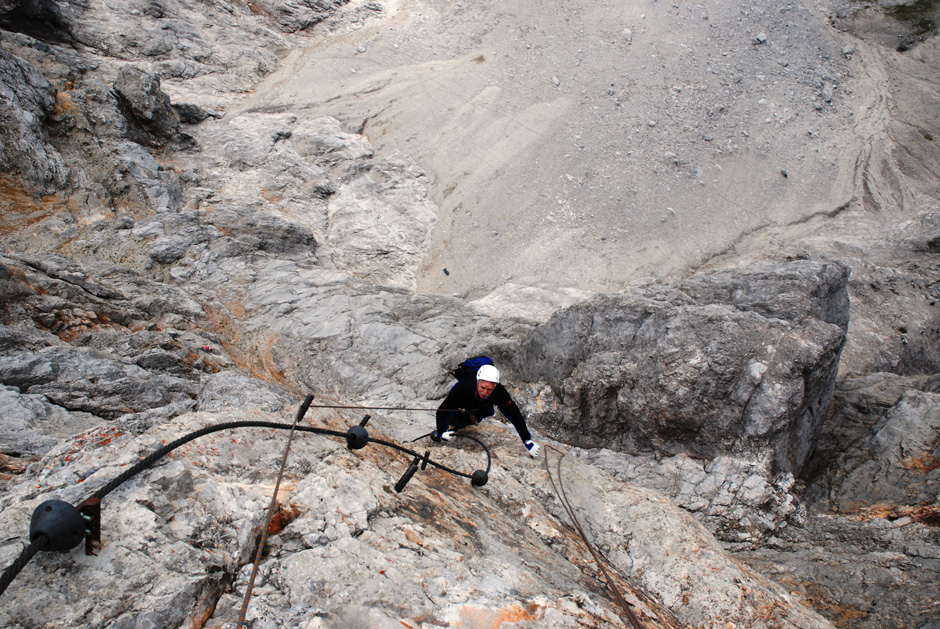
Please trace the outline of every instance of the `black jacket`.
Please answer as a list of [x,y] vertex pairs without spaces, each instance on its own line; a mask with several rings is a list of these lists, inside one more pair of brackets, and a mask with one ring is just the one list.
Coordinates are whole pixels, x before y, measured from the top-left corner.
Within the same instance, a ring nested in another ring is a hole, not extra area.
[[475,377],[471,376],[456,383],[439,407],[436,414],[438,435],[450,428],[456,429],[495,414],[494,405],[511,422],[524,442],[531,439],[524,417],[506,389],[502,384],[497,384],[492,394],[485,400],[480,399],[477,393],[477,382]]

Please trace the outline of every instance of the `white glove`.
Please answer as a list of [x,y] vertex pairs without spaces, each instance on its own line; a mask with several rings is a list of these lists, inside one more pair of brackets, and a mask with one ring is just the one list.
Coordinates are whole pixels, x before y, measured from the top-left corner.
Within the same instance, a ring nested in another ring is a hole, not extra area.
[[454,435],[454,431],[453,430],[449,430],[440,434],[439,438],[443,441],[445,442],[449,442],[453,436]]

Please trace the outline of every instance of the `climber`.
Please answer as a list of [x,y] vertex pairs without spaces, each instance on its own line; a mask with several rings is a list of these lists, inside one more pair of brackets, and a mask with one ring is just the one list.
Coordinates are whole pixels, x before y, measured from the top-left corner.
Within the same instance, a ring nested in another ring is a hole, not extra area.
[[499,383],[500,373],[494,365],[481,365],[474,376],[466,377],[455,384],[436,412],[437,430],[430,435],[434,441],[449,441],[456,430],[472,424],[477,424],[485,418],[494,415],[494,405],[498,407],[502,414],[512,423],[530,455],[537,458],[541,447],[533,441],[522,414],[504,386]]

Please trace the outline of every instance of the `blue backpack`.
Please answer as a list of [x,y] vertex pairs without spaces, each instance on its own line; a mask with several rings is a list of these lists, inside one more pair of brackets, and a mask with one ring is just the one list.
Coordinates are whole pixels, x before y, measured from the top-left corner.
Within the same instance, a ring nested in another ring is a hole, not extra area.
[[493,360],[486,356],[476,356],[478,357],[469,358],[460,363],[451,373],[459,381],[471,376],[475,376],[480,367],[484,365],[494,365]]

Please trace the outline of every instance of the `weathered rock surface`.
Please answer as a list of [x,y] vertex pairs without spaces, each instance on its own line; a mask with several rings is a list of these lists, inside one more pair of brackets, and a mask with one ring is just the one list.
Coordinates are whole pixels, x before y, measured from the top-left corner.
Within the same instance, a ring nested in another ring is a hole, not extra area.
[[[27,394],[43,396],[52,403],[67,410],[83,411],[107,419],[115,419],[126,413],[165,406],[184,397],[192,397],[195,393],[190,382],[157,375],[135,364],[128,364],[89,352],[76,351],[71,348],[50,348],[29,355],[0,360],[0,377],[6,385],[16,387]],[[148,355],[144,354],[140,359],[145,362]]]
[[[842,467],[843,478],[839,482],[838,502],[849,510],[858,505],[869,505],[881,503],[928,504],[938,500],[940,474],[940,401],[936,393],[911,391],[905,394],[872,429],[872,434],[865,440],[849,449],[845,454],[846,461],[853,462]],[[874,453],[875,457],[861,462],[858,457]]]
[[60,155],[50,144],[43,130],[43,121],[53,115],[56,99],[55,90],[46,78],[32,65],[0,48],[0,131],[5,139],[0,149],[0,166],[6,178],[12,174],[35,194],[48,194],[64,188],[68,175],[68,169]]
[[171,105],[169,97],[161,90],[159,77],[134,66],[129,65],[121,67],[114,83],[114,91],[121,105],[129,111],[126,118],[134,124],[129,131],[129,137],[139,144],[154,147],[161,147],[171,138],[179,133],[180,124],[178,115]]
[[0,24],[4,30],[25,33],[43,40],[67,41],[71,39],[69,33],[70,27],[69,22],[64,19],[61,9],[55,0],[24,1],[20,0],[4,0],[0,5]]
[[709,460],[723,453],[767,461],[772,472],[799,474],[831,402],[848,315],[846,288],[848,270],[837,264],[799,261],[783,265],[762,264],[732,273],[706,274],[668,286],[650,284],[616,294],[596,297],[556,313],[550,321],[538,327],[525,343],[521,362],[527,380],[548,382],[559,407],[539,414],[539,419],[557,438],[583,446],[671,455],[685,453]]
[[23,394],[16,386],[5,386],[0,391],[0,414],[3,418],[3,426],[0,435],[0,451],[14,454],[19,458],[37,458],[50,450],[64,439],[88,429],[89,426],[104,425],[103,421],[91,415],[67,410],[53,403],[43,394]]
[[555,311],[590,297],[590,294],[584,291],[565,289],[540,288],[517,285],[510,283],[498,288],[486,296],[469,302],[475,307],[494,318],[510,318],[519,319],[532,324],[545,323]]
[[811,514],[801,526],[789,528],[760,548],[736,553],[735,557],[764,574],[770,576],[793,594],[813,602],[813,607],[839,626],[854,627],[913,627],[929,629],[935,626],[936,584],[940,578],[940,537],[934,514],[920,520],[886,519],[875,513],[860,517],[844,517],[832,514]]
[[[562,462],[562,481],[591,544],[648,627],[827,627],[831,621],[869,627],[936,623],[935,443],[937,347],[937,119],[933,38],[900,57],[861,42],[847,53],[843,35],[823,24],[816,6],[632,6],[604,42],[551,41],[579,24],[593,37],[596,12],[546,14],[548,29],[494,41],[514,20],[513,8],[360,3],[119,3],[79,2],[0,3],[0,132],[2,139],[0,290],[0,452],[2,566],[20,553],[32,508],[48,496],[76,502],[168,439],[222,420],[289,420],[300,397],[313,391],[319,404],[427,407],[394,413],[311,408],[307,421],[341,431],[371,412],[373,434],[404,443],[431,429],[431,410],[452,382],[446,371],[469,354],[494,355],[541,442],[550,433],[585,446],[617,444],[628,451],[580,447]],[[495,419],[475,429],[494,457],[490,482],[481,490],[430,466],[400,494],[390,488],[409,458],[375,448],[351,454],[339,440],[301,432],[291,453],[278,521],[249,612],[255,626],[620,626],[624,620],[540,461],[529,460],[509,426]],[[191,443],[106,497],[101,554],[38,555],[3,595],[3,625],[234,626],[285,432],[247,429]],[[637,268],[663,276],[687,273],[689,260],[715,270],[672,283],[648,282],[572,305],[581,295],[546,281],[614,291],[633,281]],[[433,460],[471,471],[485,458],[475,445],[432,448]],[[306,103],[296,79],[310,66],[331,99]],[[360,81],[375,54],[418,67]],[[614,85],[594,71],[605,58],[634,71],[635,82]],[[478,301],[412,292],[420,286],[494,293]],[[491,85],[506,55],[540,84],[531,91],[508,71]],[[722,217],[699,217],[670,198],[701,205],[703,189]],[[649,209],[635,225],[605,210],[616,197],[618,206]],[[570,73],[551,70],[542,57],[556,50],[577,62]],[[305,65],[300,49],[341,50],[329,62]],[[601,269],[585,252],[634,256]],[[541,288],[513,290],[492,282],[509,277]],[[550,258],[566,269],[558,276],[538,261]],[[565,137],[531,152],[536,137]],[[835,385],[839,353],[848,378]],[[742,557],[777,584],[738,564]],[[617,157],[592,167],[591,154]]]
[[678,505],[697,516],[729,549],[751,548],[778,534],[788,526],[802,526],[806,516],[806,509],[800,499],[796,480],[793,475],[769,472],[766,461],[735,456],[722,456],[709,460],[701,460],[682,454],[671,456],[629,454],[605,449],[577,450],[580,458],[621,480],[656,490],[669,497]]
[[[204,242],[203,263],[178,288],[155,291],[150,282],[105,265],[95,273],[61,257],[42,264],[9,257],[4,261],[11,293],[19,298],[6,306],[23,330],[8,345],[4,379],[28,392],[37,387],[62,407],[95,402],[94,412],[115,422],[58,447],[7,494],[10,519],[49,494],[36,490],[50,474],[60,497],[77,502],[76,492],[106,480],[106,473],[132,460],[128,454],[165,440],[173,416],[188,427],[185,400],[197,397],[204,408],[283,408],[285,395],[242,374],[210,371],[238,364],[294,387],[395,402],[435,395],[446,384],[441,355],[455,360],[471,351],[462,339],[484,340],[497,358],[509,356],[531,325],[500,326],[458,299],[422,295],[355,281],[344,274],[288,258],[291,252],[258,251],[255,255],[214,255],[214,249],[233,239],[222,231]],[[328,465],[319,474],[311,459],[297,484],[307,497],[290,503],[324,502],[317,484],[333,477],[345,479],[341,512],[359,528],[347,529],[332,515],[297,522],[298,541],[284,541],[284,564],[268,563],[258,591],[266,600],[253,613],[280,622],[310,621],[311,604],[327,623],[341,623],[367,612],[344,601],[348,592],[374,592],[369,608],[375,622],[454,622],[463,617],[489,617],[509,612],[554,626],[617,624],[617,609],[572,586],[581,577],[569,567],[553,565],[575,551],[547,555],[549,583],[533,567],[532,546],[522,546],[526,558],[502,554],[517,545],[525,525],[514,517],[476,532],[480,544],[474,555],[444,539],[439,548],[466,557],[454,569],[455,554],[432,560],[421,551],[415,564],[400,573],[432,575],[464,587],[434,590],[436,581],[426,581],[402,602],[372,581],[395,552],[395,531],[406,525],[422,540],[426,530],[394,513],[366,517],[387,495],[366,491],[362,475],[342,473]],[[218,600],[216,623],[233,622],[238,595],[221,596],[250,552],[246,537],[264,501],[263,491],[237,513],[226,507],[208,514],[198,505],[190,518],[182,500],[145,498],[158,490],[144,488],[112,535],[124,540],[103,550],[100,564],[76,555],[76,569],[97,571],[83,577],[98,593],[94,612],[63,593],[62,608],[97,623],[127,622],[144,614],[154,623],[181,624]],[[788,601],[785,595],[755,575],[742,573],[698,524],[672,525],[677,539],[662,547],[662,518],[649,509],[672,509],[667,501],[609,479],[606,492],[646,503],[631,524],[627,554],[612,559],[618,571],[637,580],[641,592],[660,602],[646,613],[653,627],[676,622],[708,627],[713,618],[754,618],[756,605],[773,604],[782,610],[767,626],[827,626],[826,622]],[[487,427],[486,441],[509,453],[507,464],[491,481],[507,504],[482,505],[467,519],[470,530],[494,519],[488,513],[548,492],[547,479],[512,482],[524,451],[505,427]],[[615,498],[580,492],[579,514],[605,504],[601,515],[587,515],[593,541],[613,556],[626,524],[592,519],[624,515]],[[256,481],[277,455],[251,445],[251,459],[236,464],[238,484]],[[555,506],[530,524],[536,538],[570,538]],[[31,617],[32,586],[27,585],[9,614],[25,627],[45,624],[43,616]],[[187,234],[201,219],[198,214],[162,222],[164,234]],[[387,431],[398,439],[419,434],[415,418],[394,419]],[[211,541],[231,556],[216,557],[204,538],[231,522],[242,532]],[[77,313],[62,326],[39,316],[54,294],[58,311]],[[124,458],[103,469],[90,443],[121,451]],[[104,231],[119,252],[133,241],[136,228]],[[188,344],[207,342],[202,363],[182,361]],[[456,515],[437,514],[430,522],[451,536]],[[200,388],[181,388],[184,399],[172,399],[172,382],[190,383],[203,372]],[[131,570],[142,576],[113,594],[103,593]],[[210,342],[210,333],[194,334],[208,317],[225,336]],[[387,469],[378,464],[371,486],[388,486]],[[228,457],[228,439],[218,439],[206,451]],[[426,499],[416,513],[439,509],[440,492]],[[191,487],[177,472],[161,489]],[[164,585],[148,594],[134,592],[152,582],[159,573]],[[456,497],[446,513],[465,512],[467,498]],[[173,552],[141,557],[161,541]],[[492,580],[493,565],[504,565],[505,583]],[[350,572],[350,556],[360,558],[366,568]],[[347,490],[367,501],[361,509],[344,494]],[[574,484],[598,483],[596,472],[581,472],[590,478]],[[703,570],[699,556],[711,556],[715,564]],[[126,415],[116,416],[118,399],[124,399]],[[151,329],[134,329],[148,319],[158,323]],[[98,365],[109,370],[105,377],[93,378]],[[182,539],[155,531],[179,529]],[[344,581],[322,580],[332,574],[345,574]],[[137,432],[145,432],[134,447],[127,445]],[[124,318],[97,315],[125,310]],[[437,605],[422,612],[427,596]],[[76,453],[88,464],[71,465]],[[311,594],[310,580],[324,584]],[[534,594],[519,597],[520,587]],[[164,417],[146,414],[164,409]],[[114,604],[99,604],[110,595]]]
[[[488,486],[475,490],[468,482],[431,467],[414,478],[403,493],[392,492],[391,483],[407,458],[377,445],[352,454],[336,439],[298,432],[281,487],[281,511],[247,616],[255,625],[333,627],[364,624],[379,627],[488,626],[498,621],[557,627],[625,626],[626,620],[604,591],[597,568],[572,530],[542,463],[497,456]],[[267,503],[287,431],[239,429],[211,434],[185,446],[106,496],[102,523],[104,546],[95,558],[79,553],[41,556],[5,595],[2,623],[31,627],[53,623],[134,626],[143,620],[158,626],[181,626],[197,620],[219,627],[234,627],[251,569],[242,566],[251,556],[260,518]],[[772,627],[830,627],[822,618],[793,603],[782,590],[729,558],[701,525],[656,493],[619,482],[568,457],[553,482],[580,488],[571,505],[621,578],[618,585],[646,627],[718,627],[730,622]],[[109,427],[85,432],[58,445],[28,473],[31,480],[4,495],[0,522],[14,528],[35,506],[52,495],[74,502],[119,473],[123,467],[175,436],[217,423],[249,419],[284,422],[288,418],[243,407],[240,411],[187,415],[136,438]],[[458,448],[436,448],[432,458],[459,469],[480,466],[482,451]],[[501,447],[509,436],[496,426],[487,428],[485,439]],[[338,427],[336,417],[320,414],[306,423]],[[7,561],[16,546],[5,545],[0,552]],[[517,513],[517,517],[490,517],[495,512]],[[651,592],[663,602],[658,605],[646,598]],[[370,427],[380,436],[382,420]]]
[[335,14],[337,9],[345,4],[350,0],[318,0],[278,1],[263,0],[257,4],[259,11],[263,11],[272,16],[285,31],[292,32],[304,30],[319,23]]
[[820,446],[812,464],[812,483],[807,494],[807,501],[818,501],[818,507],[825,511],[855,513],[875,506],[890,511],[896,506],[932,504],[938,500],[938,476],[940,469],[938,410],[940,406],[936,397],[940,386],[937,376],[907,377],[884,373],[848,380],[836,403],[832,419],[821,437]]

